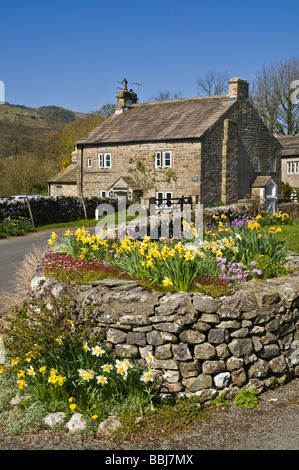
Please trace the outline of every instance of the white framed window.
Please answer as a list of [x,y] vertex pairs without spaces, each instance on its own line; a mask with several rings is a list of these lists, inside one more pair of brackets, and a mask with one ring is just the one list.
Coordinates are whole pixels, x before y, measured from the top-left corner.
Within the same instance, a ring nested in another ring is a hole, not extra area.
[[156,202],[158,206],[159,207],[163,206],[164,207],[172,207],[172,203],[173,193],[170,191],[159,191],[157,192],[156,193]]
[[91,168],[92,164],[92,159],[91,158],[87,158],[87,167],[90,168]]
[[102,190],[100,192],[100,197],[102,198],[106,198],[106,191]]
[[55,196],[62,196],[62,186],[56,185],[55,188]]
[[163,158],[164,164],[164,168],[170,168],[172,166],[171,157],[171,152],[163,152]]
[[156,152],[155,155],[155,167],[158,168],[170,168],[172,165],[172,152],[168,151],[163,151],[165,152]]
[[289,161],[291,162],[287,162],[287,173],[290,174],[294,174],[299,173],[299,161]]
[[111,154],[109,153],[99,153],[98,156],[98,162],[99,168],[111,168]]
[[254,172],[259,172],[260,170],[260,161],[259,157],[255,157],[254,160]]
[[275,157],[271,157],[270,162],[270,172],[274,173],[275,171],[276,173],[276,159]]

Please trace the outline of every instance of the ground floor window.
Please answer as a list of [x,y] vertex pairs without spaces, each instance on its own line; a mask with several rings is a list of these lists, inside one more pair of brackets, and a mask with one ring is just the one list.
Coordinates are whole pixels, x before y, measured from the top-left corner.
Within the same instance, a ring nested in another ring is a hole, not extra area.
[[99,193],[101,194],[101,198],[106,198],[106,191],[103,190]]
[[287,162],[287,173],[290,174],[295,174],[299,173],[299,161],[289,161],[291,162]]
[[161,206],[168,207],[172,207],[172,203],[173,193],[169,191],[160,191],[156,192],[156,202],[159,207]]
[[62,194],[62,186],[57,186],[56,184],[55,189],[55,196],[61,196]]

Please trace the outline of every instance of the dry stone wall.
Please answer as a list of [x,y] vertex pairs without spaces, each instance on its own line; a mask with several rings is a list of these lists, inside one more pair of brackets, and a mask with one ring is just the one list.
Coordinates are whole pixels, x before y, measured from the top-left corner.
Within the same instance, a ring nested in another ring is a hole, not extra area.
[[299,375],[299,272],[281,278],[264,281],[250,281],[239,286],[231,295],[217,298],[197,293],[164,293],[146,290],[134,281],[116,280],[100,280],[84,285],[70,285],[58,282],[53,278],[46,279],[38,270],[31,284],[31,299],[47,301],[51,315],[51,298],[61,299],[69,294],[73,315],[73,321],[79,324],[84,321],[85,315],[89,311],[89,321],[93,328],[93,333],[121,358],[129,358],[143,363],[149,351],[154,357],[153,368],[166,371],[168,386],[171,391],[197,394],[205,401],[212,399],[218,394],[225,392],[228,397],[236,395],[242,388],[255,388],[260,392],[283,384]]
[[[69,222],[84,219],[85,215],[83,206],[82,199],[78,197],[62,196],[57,197],[38,197],[30,199],[30,204],[33,217],[36,226],[64,222]],[[26,202],[24,199],[16,200],[2,199],[0,202],[0,221],[8,217],[12,219],[18,219],[19,217],[30,218],[29,210]],[[99,197],[90,197],[88,198],[84,198],[84,201],[88,219],[95,218],[95,211],[98,205],[102,203],[108,203],[112,205],[117,213],[118,207],[117,199],[103,199]]]

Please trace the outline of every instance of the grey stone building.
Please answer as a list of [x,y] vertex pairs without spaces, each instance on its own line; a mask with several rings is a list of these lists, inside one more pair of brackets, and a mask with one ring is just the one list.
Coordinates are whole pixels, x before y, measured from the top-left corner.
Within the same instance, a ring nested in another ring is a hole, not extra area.
[[[133,91],[127,89],[127,81],[123,80],[123,88],[117,95],[118,104],[115,114],[106,120],[98,127],[78,141],[73,156],[72,175],[77,177],[77,195],[112,197],[123,195],[132,200],[154,197],[158,199],[168,199],[191,195],[194,201],[202,203],[206,206],[234,203],[252,193],[252,186],[258,176],[269,176],[279,189],[281,178],[281,144],[269,131],[259,117],[248,96],[248,81],[233,77],[229,82],[229,90],[228,95],[201,97],[146,103],[138,103],[137,96]],[[52,179],[51,184],[55,186],[57,177]],[[66,193],[62,184],[62,193]]]
[[277,138],[282,146],[281,165],[281,179],[283,183],[289,183],[291,187],[295,189],[299,189],[299,135],[292,136],[281,136]]

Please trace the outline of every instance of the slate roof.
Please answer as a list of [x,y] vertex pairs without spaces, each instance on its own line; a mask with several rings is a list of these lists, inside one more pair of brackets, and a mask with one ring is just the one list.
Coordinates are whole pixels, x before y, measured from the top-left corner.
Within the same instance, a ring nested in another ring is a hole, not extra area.
[[78,172],[78,168],[77,164],[71,164],[59,173],[53,177],[49,180],[48,179],[48,183],[71,184],[76,184],[77,182]]
[[256,178],[251,186],[254,187],[263,187],[267,185],[270,181],[271,180],[273,181],[271,176],[264,176],[260,175],[256,177]]
[[148,103],[135,104],[121,114],[114,115],[107,119],[98,127],[77,142],[78,146],[91,144],[126,143],[177,140],[200,138],[208,128],[218,120],[235,102],[228,99],[228,95],[217,95],[219,96],[202,97],[164,101]]
[[278,139],[283,148],[282,149],[282,156],[292,156],[299,155],[299,134],[291,136],[282,136],[278,137]]

